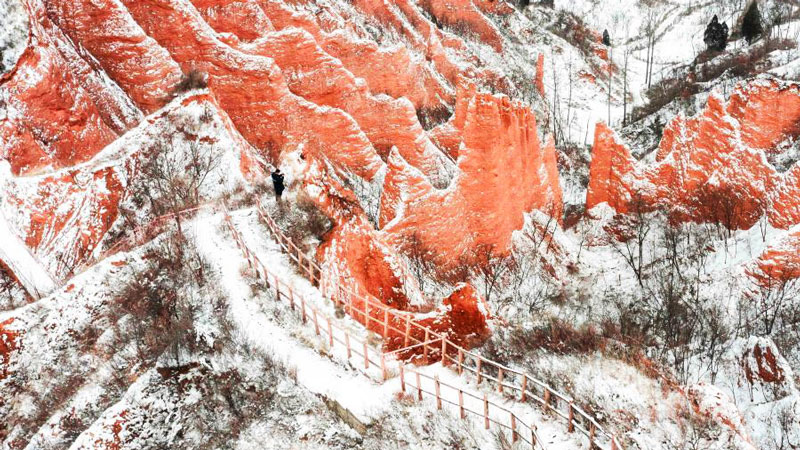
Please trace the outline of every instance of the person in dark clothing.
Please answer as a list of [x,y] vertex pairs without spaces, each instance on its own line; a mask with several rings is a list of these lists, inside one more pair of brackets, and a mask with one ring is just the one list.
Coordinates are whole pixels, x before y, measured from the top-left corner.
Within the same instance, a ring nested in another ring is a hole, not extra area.
[[285,188],[284,181],[284,176],[281,172],[279,168],[276,169],[271,175],[276,196],[276,200],[280,201],[283,192]]

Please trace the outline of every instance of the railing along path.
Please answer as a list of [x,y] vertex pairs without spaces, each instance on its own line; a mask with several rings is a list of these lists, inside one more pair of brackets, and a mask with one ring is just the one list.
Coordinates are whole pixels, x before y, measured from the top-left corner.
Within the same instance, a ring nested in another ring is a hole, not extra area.
[[422,347],[423,358],[427,361],[431,358],[437,358],[445,366],[452,366],[458,375],[469,374],[475,378],[476,384],[487,382],[499,393],[523,403],[535,402],[542,406],[546,412],[551,412],[566,421],[569,432],[578,431],[589,439],[589,448],[598,448],[604,450],[621,450],[621,446],[615,436],[601,426],[591,415],[575,404],[573,399],[526,373],[503,365],[461,347],[443,335],[415,321],[411,313],[395,310],[369,295],[362,295],[359,290],[341,286],[331,287],[326,285],[321,268],[282,232],[261,202],[257,200],[257,212],[272,236],[312,283],[319,287],[323,295],[342,307],[352,317],[370,330],[378,332],[386,339],[402,341],[402,347],[386,354],[397,357]]
[[[368,342],[337,319],[322,311],[303,295],[268,269],[247,245],[232,222],[229,213],[225,210],[225,223],[233,236],[237,246],[258,278],[264,281],[269,289],[273,289],[277,301],[287,301],[292,311],[299,315],[303,323],[313,328],[316,335],[332,349],[337,345],[345,347],[347,360],[356,360],[359,368],[361,363],[366,374],[371,369],[380,374],[380,380],[384,381],[397,374],[402,392],[421,401],[426,396],[435,401],[437,409],[443,409],[444,404],[450,407],[463,419],[470,415],[482,420],[487,430],[492,423],[510,433],[512,442],[523,442],[537,450],[545,450],[536,432],[536,427],[528,424],[515,413],[485,394],[479,395],[440,380],[438,375],[434,376],[419,371],[401,359],[397,358],[397,352],[386,352],[374,349]],[[386,336],[390,330],[401,331],[386,321],[380,321]],[[351,305],[354,312],[368,318],[370,312],[361,309],[356,305]],[[441,338],[415,344],[426,347],[437,345]],[[306,273],[313,273],[313,266],[303,266]]]

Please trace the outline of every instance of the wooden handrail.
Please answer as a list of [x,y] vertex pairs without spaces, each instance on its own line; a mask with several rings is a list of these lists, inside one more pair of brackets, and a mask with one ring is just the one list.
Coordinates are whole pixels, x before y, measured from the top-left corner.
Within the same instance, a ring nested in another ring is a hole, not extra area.
[[[577,416],[594,428],[594,433],[582,426],[577,427],[580,432],[590,438],[590,447],[617,449],[623,449],[614,435],[602,427],[594,418],[579,407],[575,406],[572,398],[524,372],[485,358],[454,343],[445,336],[419,323],[413,319],[406,319],[412,314],[393,309],[377,300],[354,291],[345,286],[339,286],[350,298],[351,310],[353,297],[364,303],[364,310],[355,310],[366,317],[370,317],[369,308],[376,308],[389,319],[404,321],[416,330],[428,335],[431,341],[443,341],[445,347],[465,358],[458,366],[477,375],[479,380],[486,379],[512,391],[521,393],[519,398],[530,399],[555,412],[558,416],[568,420],[568,425],[571,429],[575,424],[574,416]],[[280,229],[258,198],[256,202],[258,214],[280,246],[294,260],[305,259],[309,261],[307,265],[320,273],[318,280],[322,278],[322,268],[309,255],[297,256],[303,253]],[[486,373],[487,369],[504,373],[506,379],[511,378],[524,380],[520,384],[504,383]],[[537,395],[532,391],[522,388],[523,383],[529,389],[537,386],[545,392],[547,399]],[[599,435],[609,441],[609,447],[602,446],[597,440]],[[474,369],[465,363],[470,359],[480,363]],[[557,408],[563,404],[569,408],[564,413]],[[380,320],[371,317],[367,320],[380,322]],[[444,354],[443,358],[458,362]],[[554,398],[557,406],[552,406]],[[396,327],[389,327],[399,332]],[[309,270],[302,270],[308,274]]]

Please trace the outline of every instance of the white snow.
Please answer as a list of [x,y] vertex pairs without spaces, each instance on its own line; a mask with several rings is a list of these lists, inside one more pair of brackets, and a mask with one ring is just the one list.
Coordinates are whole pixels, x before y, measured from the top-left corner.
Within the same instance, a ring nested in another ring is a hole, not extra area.
[[[55,282],[47,270],[31,253],[26,245],[12,230],[7,223],[4,213],[0,210],[0,261],[6,264],[31,296],[37,299],[49,294],[55,287]],[[0,166],[0,171],[7,173],[9,169],[7,161],[1,161]],[[2,195],[4,183],[4,175],[0,173],[0,195]]]

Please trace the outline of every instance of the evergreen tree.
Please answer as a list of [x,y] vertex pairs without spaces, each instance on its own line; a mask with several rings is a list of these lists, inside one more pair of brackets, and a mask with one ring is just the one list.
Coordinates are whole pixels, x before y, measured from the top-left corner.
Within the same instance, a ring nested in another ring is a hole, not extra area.
[[530,0],[520,0],[519,5],[521,9],[523,9],[530,5]]
[[726,48],[728,37],[728,27],[726,23],[719,23],[717,15],[714,15],[707,27],[704,34],[704,41],[709,50],[722,51]]
[[742,23],[742,34],[750,45],[758,37],[762,35],[763,29],[761,15],[756,1],[753,1],[748,8]]
[[607,29],[605,29],[603,33],[602,41],[604,45],[609,46],[611,46],[611,41],[609,33]]

